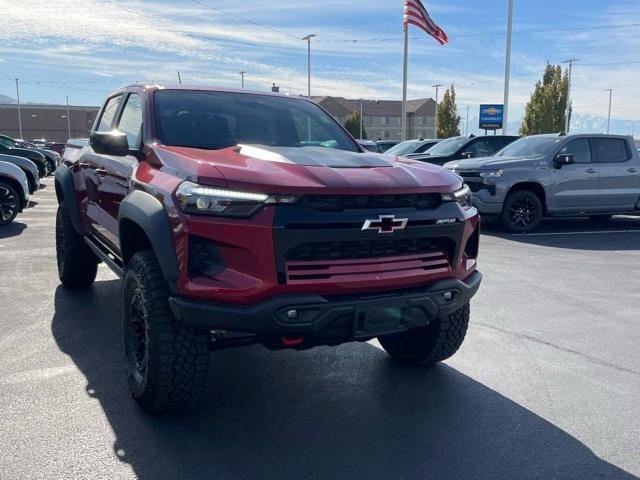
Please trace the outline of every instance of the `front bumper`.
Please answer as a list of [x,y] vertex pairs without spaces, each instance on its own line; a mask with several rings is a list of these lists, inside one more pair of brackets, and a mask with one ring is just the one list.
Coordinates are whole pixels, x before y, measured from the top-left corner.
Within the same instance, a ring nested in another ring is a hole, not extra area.
[[[312,294],[298,294],[278,295],[257,303],[245,306],[237,306],[204,302],[175,297],[170,298],[170,305],[177,320],[193,326],[229,332],[240,332],[256,335],[265,343],[278,343],[282,337],[293,337],[304,338],[300,346],[328,345],[357,340],[365,340],[384,334],[399,332],[426,325],[433,319],[449,314],[466,304],[477,291],[483,275],[476,271],[463,281],[455,278],[436,281],[424,287],[391,292],[341,296],[323,296]],[[389,321],[380,321],[381,315],[376,315],[376,322],[367,324],[362,312],[370,313],[386,309],[391,311]]]
[[476,208],[482,215],[498,215],[502,212],[503,204],[502,202],[488,201],[482,193],[482,191],[472,193],[472,203]]

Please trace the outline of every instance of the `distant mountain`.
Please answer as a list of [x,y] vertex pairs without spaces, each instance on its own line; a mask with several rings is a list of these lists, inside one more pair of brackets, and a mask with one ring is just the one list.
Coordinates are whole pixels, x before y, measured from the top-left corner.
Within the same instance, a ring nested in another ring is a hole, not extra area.
[[10,97],[4,95],[0,95],[0,104],[16,104],[17,102],[18,101]]

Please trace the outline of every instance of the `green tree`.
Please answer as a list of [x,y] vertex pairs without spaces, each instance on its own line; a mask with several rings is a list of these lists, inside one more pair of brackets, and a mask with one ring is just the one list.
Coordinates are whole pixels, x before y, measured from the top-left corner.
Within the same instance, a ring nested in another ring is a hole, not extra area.
[[455,136],[460,136],[460,131],[459,126],[461,118],[458,114],[456,103],[456,95],[453,83],[445,92],[442,101],[437,105],[438,125],[437,138],[447,138]]
[[366,131],[363,124],[362,131],[362,138],[360,138],[360,113],[356,111],[349,114],[346,118],[344,126],[354,138],[359,139],[366,140],[367,136]]
[[556,133],[564,131],[565,127],[568,86],[568,71],[563,71],[561,66],[547,63],[542,81],[537,82],[530,99],[525,108],[525,113],[520,130],[521,135],[529,135],[547,133]]

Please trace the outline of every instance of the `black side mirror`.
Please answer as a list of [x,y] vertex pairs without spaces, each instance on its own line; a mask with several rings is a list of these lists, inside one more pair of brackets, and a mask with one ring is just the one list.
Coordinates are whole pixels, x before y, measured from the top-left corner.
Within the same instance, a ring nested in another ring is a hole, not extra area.
[[573,154],[558,154],[554,159],[553,163],[555,168],[560,169],[564,166],[568,165],[573,164],[575,163],[575,159]]
[[464,158],[469,159],[474,157],[474,153],[472,152],[464,152],[461,154],[462,158]]
[[92,132],[90,136],[90,144],[94,151],[99,154],[117,156],[127,156],[130,152],[127,137],[125,133],[119,132],[114,130],[109,132]]

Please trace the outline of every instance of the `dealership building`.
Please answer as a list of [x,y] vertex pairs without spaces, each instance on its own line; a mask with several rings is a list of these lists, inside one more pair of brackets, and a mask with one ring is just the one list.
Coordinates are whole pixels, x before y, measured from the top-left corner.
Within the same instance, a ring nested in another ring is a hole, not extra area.
[[[354,112],[363,112],[363,124],[368,138],[373,140],[382,139],[401,140],[401,132],[402,102],[389,100],[369,100],[349,99],[338,97],[323,96],[312,99],[326,110],[343,125],[348,115]],[[407,139],[428,138],[435,138],[435,117],[436,105],[434,100],[430,98],[410,100],[407,103]]]
[[[90,106],[73,106],[38,104],[23,104],[20,108],[20,114],[22,121],[22,138],[29,140],[44,138],[49,141],[66,142],[69,136],[69,127],[71,134],[71,138],[87,138],[100,107]],[[0,104],[0,133],[15,138],[20,138],[17,104]]]

